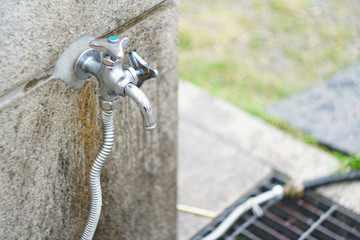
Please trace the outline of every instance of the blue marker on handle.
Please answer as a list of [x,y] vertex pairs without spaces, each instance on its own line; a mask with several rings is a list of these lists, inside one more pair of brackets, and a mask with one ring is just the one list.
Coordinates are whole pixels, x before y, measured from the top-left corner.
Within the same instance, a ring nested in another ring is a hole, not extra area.
[[115,36],[111,36],[108,38],[109,42],[116,42],[120,39],[119,38]]

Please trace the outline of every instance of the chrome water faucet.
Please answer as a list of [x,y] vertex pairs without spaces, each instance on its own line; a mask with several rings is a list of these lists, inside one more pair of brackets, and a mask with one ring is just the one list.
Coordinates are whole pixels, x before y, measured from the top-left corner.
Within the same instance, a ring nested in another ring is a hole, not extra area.
[[103,132],[103,138],[101,147],[90,169],[89,178],[91,201],[89,215],[81,237],[82,240],[91,240],[95,233],[100,217],[102,205],[102,194],[100,180],[101,172],[103,167],[110,155],[113,147],[115,138],[114,117],[114,109],[119,101],[119,96],[129,96],[135,101],[139,108],[144,120],[144,126],[146,130],[153,130],[156,126],[155,115],[150,101],[140,89],[143,83],[147,80],[156,77],[158,74],[157,70],[151,67],[135,52],[130,52],[128,56],[130,61],[130,67],[124,69],[122,65],[125,56],[124,49],[129,44],[129,39],[112,36],[108,38],[94,40],[92,36],[85,34],[72,43],[61,55],[56,64],[53,74],[55,78],[62,79],[69,87],[78,88],[82,87],[86,80],[93,75],[97,78],[99,84],[101,95],[100,101],[102,109],[101,113]]
[[104,110],[111,110],[115,108],[119,100],[118,99],[119,96],[129,96],[135,101],[139,108],[144,120],[144,125],[146,130],[153,130],[156,126],[155,115],[151,103],[144,93],[140,89],[141,85],[148,79],[155,78],[158,74],[157,70],[151,67],[135,52],[130,52],[128,56],[129,58],[131,67],[123,69],[122,64],[125,56],[124,49],[128,44],[130,40],[126,37],[122,38],[112,36],[107,38],[91,40],[89,44],[90,48],[80,55],[75,64],[75,72],[77,77],[83,80],[89,78],[92,74],[96,77],[99,83],[101,94],[101,105]]

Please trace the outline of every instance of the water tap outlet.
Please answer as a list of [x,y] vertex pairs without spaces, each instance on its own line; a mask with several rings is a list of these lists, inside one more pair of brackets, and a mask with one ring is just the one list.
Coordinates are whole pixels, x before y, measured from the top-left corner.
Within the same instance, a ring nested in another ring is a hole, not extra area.
[[125,52],[124,48],[128,45],[129,41],[127,37],[122,38],[120,37],[112,36],[108,38],[98,39],[91,40],[89,44],[90,48],[81,54],[77,60],[75,66],[75,71],[76,75],[79,79],[83,79],[93,75],[97,78],[100,87],[102,106],[104,110],[111,109],[116,107],[118,97],[130,96],[137,104],[143,117],[145,129],[149,130],[154,129],[156,125],[155,116],[151,103],[144,93],[139,89],[146,80],[154,78],[158,75],[158,71],[154,68],[149,66],[136,52],[130,52],[128,56],[130,61],[131,66],[124,69],[122,65],[125,56]]

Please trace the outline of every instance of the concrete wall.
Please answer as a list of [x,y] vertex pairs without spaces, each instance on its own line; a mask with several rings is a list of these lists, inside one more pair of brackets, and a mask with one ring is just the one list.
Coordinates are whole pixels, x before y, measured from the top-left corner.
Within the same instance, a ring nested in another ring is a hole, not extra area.
[[114,149],[102,172],[103,208],[95,239],[176,239],[176,213],[177,97],[177,1],[132,1],[126,0],[104,1],[47,0],[43,1],[5,1],[0,9],[0,41],[2,48],[0,52],[0,127],[1,131],[0,144],[0,239],[79,239],[87,218],[89,209],[89,194],[88,175],[90,166],[100,147],[102,136],[97,81],[93,79],[77,90],[67,88],[63,82],[50,76],[57,58],[70,43],[85,32],[97,37],[121,34],[130,38],[131,44],[126,50],[136,50],[146,61],[159,70],[159,77],[153,81],[147,81],[142,88],[153,104],[158,122],[157,130],[147,133],[143,128],[142,120],[138,107],[130,98],[122,98],[116,111],[115,122],[116,133]]

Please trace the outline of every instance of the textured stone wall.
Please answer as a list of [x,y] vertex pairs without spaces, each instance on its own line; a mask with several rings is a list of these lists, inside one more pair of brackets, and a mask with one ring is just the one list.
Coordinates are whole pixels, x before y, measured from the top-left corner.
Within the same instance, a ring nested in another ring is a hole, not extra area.
[[146,132],[143,128],[141,115],[135,103],[130,98],[122,98],[116,110],[115,123],[116,133],[114,149],[102,172],[103,208],[95,239],[176,239],[176,214],[177,98],[177,1],[130,1],[126,0],[106,1],[45,1],[6,1],[0,9],[0,41],[2,48],[0,52],[0,126],[1,131],[0,144],[0,239],[79,239],[89,212],[89,193],[88,176],[90,166],[100,147],[102,138],[100,111],[98,100],[99,94],[96,80],[92,79],[81,88],[76,90],[67,88],[63,82],[50,76],[57,58],[70,43],[85,32],[97,37],[119,34],[130,37],[131,43],[127,50],[136,50],[146,61],[159,70],[159,78],[145,83],[142,89],[152,102],[159,126],[153,132]]

